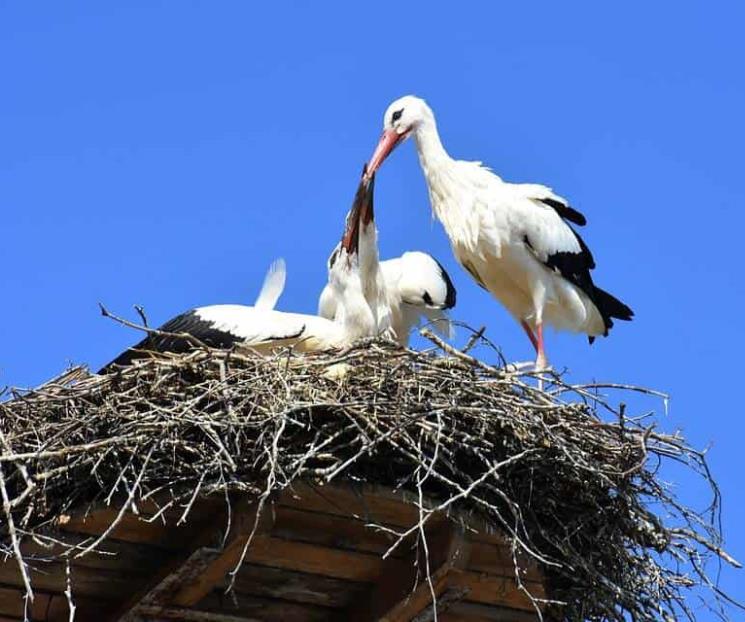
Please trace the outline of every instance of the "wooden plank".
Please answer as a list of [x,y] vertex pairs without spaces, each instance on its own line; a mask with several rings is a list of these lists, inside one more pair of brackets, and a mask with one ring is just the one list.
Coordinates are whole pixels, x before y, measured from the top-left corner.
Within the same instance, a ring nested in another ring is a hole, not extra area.
[[[157,547],[106,539],[97,549],[74,561],[75,566],[94,568],[123,570],[136,569],[140,572],[165,564],[173,558],[174,554]],[[47,560],[65,553],[70,548],[57,544],[52,544],[48,547],[41,545],[30,539],[25,539],[21,547],[25,558],[31,560]],[[65,533],[62,539],[65,545],[83,547],[91,542],[91,536],[73,533]]]
[[[109,536],[110,540],[119,540],[127,542],[147,544],[172,551],[181,551],[191,538],[193,531],[192,525],[178,527],[172,524],[166,524],[159,520],[148,522],[142,517],[130,513],[126,513]],[[81,533],[97,536],[105,532],[117,517],[118,511],[112,508],[102,508],[84,516],[77,516],[63,515],[59,517],[59,528],[65,532]]]
[[247,555],[252,548],[255,541],[260,540],[263,535],[271,532],[274,522],[274,513],[271,505],[265,506],[257,517],[257,506],[253,504],[235,513],[230,533],[225,547],[217,552],[204,568],[189,581],[184,582],[169,603],[174,606],[190,607],[202,600],[228,573],[234,570],[244,556],[244,550]]
[[438,616],[438,622],[536,622],[540,619],[535,612],[530,613],[525,611],[495,606],[491,606],[470,602],[459,602],[454,604],[447,611]]
[[[515,578],[515,569],[511,549],[507,544],[497,545],[473,539],[473,545],[471,551],[471,555],[468,566],[468,570],[475,572],[491,574],[508,578]],[[522,580],[539,582],[543,582],[543,576],[534,560],[525,555],[517,554],[517,562]]]
[[372,582],[379,576],[383,568],[383,561],[380,555],[340,550],[308,543],[297,542],[271,537],[260,537],[255,540],[249,549],[246,559],[251,563],[315,574],[323,576],[360,582]]
[[[410,527],[419,520],[419,512],[416,506],[418,502],[418,495],[412,491],[402,490],[395,491],[383,486],[345,482],[320,485],[298,480],[284,491],[277,501],[278,505],[342,516],[354,516],[363,521],[401,527]],[[507,542],[503,533],[490,524],[480,515],[464,511],[450,513],[449,518],[466,526],[469,539],[480,542],[505,546]],[[424,506],[432,508],[438,506],[438,501],[424,497]]]
[[[317,542],[336,547],[379,552],[385,552],[395,540],[391,535],[366,526],[368,519],[395,527],[410,526],[419,519],[418,510],[410,503],[406,503],[402,500],[414,498],[411,493],[397,494],[378,487],[363,487],[361,492],[351,487],[337,486],[315,487],[304,482],[293,484],[293,493],[286,493],[279,498],[278,524],[282,524],[285,513],[284,536],[295,539],[304,539],[308,537]],[[468,570],[483,572],[505,577],[514,577],[514,569],[511,547],[500,533],[477,533],[468,528],[466,538],[478,545],[472,547]],[[543,577],[533,560],[524,555],[518,555],[523,580],[541,582]],[[406,546],[401,544],[393,557],[404,557]],[[305,517],[313,530],[302,531],[302,521]],[[469,524],[480,524],[478,519],[469,516]]]
[[[277,598],[295,602],[313,604],[330,608],[339,608],[347,606],[367,592],[369,585],[365,583],[354,582],[283,569],[274,568],[246,563],[242,567],[237,577],[234,589],[240,600],[242,594],[256,596]],[[226,581],[220,586],[224,589],[228,585]]]
[[[470,553],[470,545],[464,536],[462,529],[449,521],[436,526],[426,535],[427,555],[422,545],[406,561],[387,560],[375,584],[366,597],[344,612],[340,619],[370,622],[377,620],[388,622],[406,622],[432,602],[432,592],[437,598],[447,586],[447,576],[451,568],[463,568],[467,565]],[[426,571],[429,567],[429,577]]]
[[[479,603],[496,605],[529,611],[534,611],[533,605],[528,597],[519,589],[513,579],[469,572],[453,569],[448,578],[448,587],[468,588],[467,600]],[[537,598],[545,598],[545,593],[542,584],[525,582],[525,586]]]
[[[192,540],[184,545],[186,550],[184,554],[164,566],[148,579],[145,587],[129,597],[113,618],[122,622],[136,620],[142,607],[163,607],[171,604],[175,606],[185,605],[189,606],[197,602],[209,592],[238,561],[248,534],[253,530],[256,519],[256,506],[247,496],[233,501],[230,518],[231,530],[226,539],[227,545],[222,549],[211,546],[221,541],[222,525],[227,525],[227,506],[223,506],[220,513],[209,520],[209,525],[202,528]],[[273,521],[272,507],[267,505],[256,523],[257,532],[261,534],[269,530]]]
[[[133,570],[122,570],[114,568],[92,568],[73,565],[71,569],[71,577],[74,593],[80,596],[88,596],[106,600],[119,599],[124,594],[131,592],[134,587],[142,583],[144,577],[141,571]],[[62,594],[66,588],[66,565],[62,562],[35,562],[29,566],[29,575],[33,589],[49,592]],[[0,564],[0,582],[12,586],[22,586],[22,578],[16,564],[7,562]]]
[[326,622],[332,618],[333,610],[309,604],[301,604],[279,599],[242,595],[225,594],[220,591],[214,591],[198,605],[200,610],[237,616],[241,616],[245,619],[267,622]]
[[353,516],[364,521],[399,526],[410,526],[418,520],[419,512],[413,504],[416,498],[413,493],[404,492],[393,494],[381,488],[370,486],[336,485],[316,486],[303,481],[292,483],[277,500],[280,505],[341,516]]
[[[65,595],[48,593],[40,590],[35,590],[34,602],[30,605],[29,612],[32,620],[48,622],[65,621],[69,620],[69,607]],[[0,584],[0,619],[23,620],[24,614],[24,594],[23,589],[17,589]],[[74,602],[77,608],[75,618],[77,622],[85,622],[99,620],[101,613],[105,612],[110,603],[81,597],[74,596]]]
[[450,610],[450,608],[463,599],[468,590],[464,589],[449,588],[442,591],[437,597],[436,602],[432,602],[423,609],[411,619],[411,622],[433,622],[440,619],[444,613]]
[[[397,540],[392,534],[374,529],[361,520],[348,516],[342,516],[298,509],[293,507],[278,506],[273,534],[278,537],[318,544],[335,548],[382,554]],[[400,557],[405,554],[404,547],[400,546],[393,556]]]
[[139,612],[140,619],[149,620],[178,620],[184,622],[260,622],[259,618],[250,618],[240,615],[233,615],[224,613],[184,608],[173,607],[143,606]]
[[[24,592],[23,588],[18,589],[14,586],[4,585],[0,587],[0,615],[16,620],[23,619],[25,609]],[[47,602],[40,593],[35,600],[39,601],[36,605],[31,607],[41,610]]]

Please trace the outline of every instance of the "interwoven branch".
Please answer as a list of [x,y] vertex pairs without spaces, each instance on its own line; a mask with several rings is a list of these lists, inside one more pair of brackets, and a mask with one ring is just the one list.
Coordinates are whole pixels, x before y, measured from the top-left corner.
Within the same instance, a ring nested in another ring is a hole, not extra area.
[[[197,497],[240,488],[262,501],[299,478],[324,482],[345,478],[409,490],[435,500],[436,508],[422,506],[414,535],[436,510],[477,513],[512,541],[516,559],[529,556],[542,565],[550,598],[541,604],[545,618],[568,620],[668,620],[694,617],[685,594],[697,586],[711,587],[713,605],[723,598],[706,575],[706,560],[716,558],[738,565],[723,549],[717,526],[718,494],[702,453],[689,447],[681,436],[660,433],[644,418],[629,418],[594,386],[571,387],[556,378],[542,391],[530,380],[449,348],[422,353],[375,341],[334,353],[299,355],[289,352],[265,358],[203,348],[186,355],[158,355],[106,376],[90,375],[78,369],[31,392],[13,392],[0,407],[0,482],[5,518],[0,528],[1,551],[25,567],[20,553],[24,539],[47,534],[59,514],[102,500],[119,504],[120,514],[154,491],[170,490],[183,510],[182,523]],[[684,506],[657,474],[661,463],[673,461],[687,466],[712,487],[712,507],[704,516]],[[71,560],[94,547],[71,546],[64,556]]]

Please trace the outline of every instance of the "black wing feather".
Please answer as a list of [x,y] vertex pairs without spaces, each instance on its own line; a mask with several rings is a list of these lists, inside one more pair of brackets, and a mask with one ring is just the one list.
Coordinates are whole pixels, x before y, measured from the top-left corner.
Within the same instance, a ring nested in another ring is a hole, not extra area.
[[551,198],[539,198],[538,200],[554,209],[562,218],[579,226],[585,226],[587,222],[586,218],[583,214],[566,204]]
[[[175,317],[163,324],[158,330],[167,333],[184,333],[192,336],[209,347],[218,348],[228,348],[242,341],[239,337],[227,332],[215,329],[213,324],[199,317],[196,311],[192,310]],[[101,369],[98,373],[107,373],[113,371],[114,366],[123,366],[131,364],[134,360],[145,357],[148,355],[142,351],[151,351],[181,353],[186,352],[194,348],[194,343],[185,338],[169,335],[150,334],[144,339],[121,354]]]
[[[604,336],[607,336],[610,329],[613,325],[613,318],[630,321],[634,314],[630,308],[612,295],[595,286],[592,277],[591,272],[596,266],[593,255],[580,235],[570,227],[580,247],[580,252],[557,252],[547,256],[543,263],[549,268],[559,273],[564,278],[584,292],[597,308],[603,319],[605,327]],[[524,239],[527,246],[533,250],[527,234]],[[594,341],[594,337],[589,337],[590,344]]]

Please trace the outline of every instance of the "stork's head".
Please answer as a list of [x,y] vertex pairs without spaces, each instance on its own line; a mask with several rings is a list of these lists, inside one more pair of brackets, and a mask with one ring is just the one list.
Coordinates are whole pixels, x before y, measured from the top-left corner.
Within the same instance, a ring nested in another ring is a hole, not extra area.
[[368,175],[374,174],[389,154],[419,128],[422,124],[433,120],[433,113],[424,100],[412,95],[408,95],[398,99],[389,105],[385,113],[383,123],[383,133],[370,161],[368,167]]
[[450,276],[442,265],[433,257],[426,253],[418,251],[410,251],[403,254],[399,259],[400,276],[397,287],[404,302],[419,307],[444,310],[452,309],[456,303],[456,290]]

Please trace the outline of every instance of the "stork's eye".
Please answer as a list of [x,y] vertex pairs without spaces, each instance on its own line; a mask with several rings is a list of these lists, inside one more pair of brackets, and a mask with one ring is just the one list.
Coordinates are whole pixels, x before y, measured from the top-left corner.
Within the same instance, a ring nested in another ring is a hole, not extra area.
[[394,123],[400,119],[403,113],[404,109],[402,107],[402,109],[395,111],[392,113],[391,122]]

